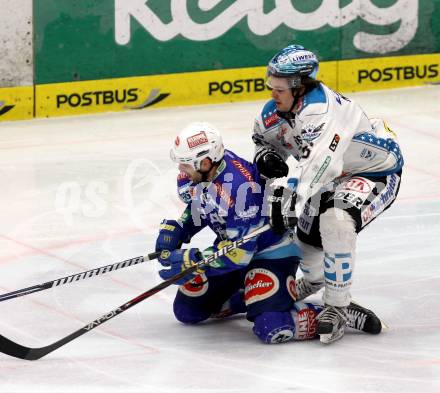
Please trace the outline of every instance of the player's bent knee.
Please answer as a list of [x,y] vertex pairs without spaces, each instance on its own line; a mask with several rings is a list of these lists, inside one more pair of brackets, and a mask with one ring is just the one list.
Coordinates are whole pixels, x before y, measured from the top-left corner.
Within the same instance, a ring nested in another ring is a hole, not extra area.
[[357,237],[356,230],[356,225],[353,219],[348,212],[337,208],[333,208],[328,210],[320,216],[320,230],[324,249],[334,248],[338,249],[340,244],[354,246]]
[[175,317],[179,322],[186,324],[196,324],[201,322],[209,318],[210,314],[201,310],[197,308],[192,307],[186,304],[175,303],[173,309]]
[[290,312],[264,312],[255,317],[253,329],[254,334],[263,342],[269,344],[275,344],[289,341],[294,338],[295,326]]

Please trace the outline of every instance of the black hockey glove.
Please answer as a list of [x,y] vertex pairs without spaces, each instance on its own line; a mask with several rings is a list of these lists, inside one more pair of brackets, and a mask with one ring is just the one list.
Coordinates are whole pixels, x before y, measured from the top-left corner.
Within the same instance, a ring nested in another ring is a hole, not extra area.
[[266,179],[286,177],[288,175],[289,169],[287,165],[279,154],[274,151],[264,149],[259,152],[255,155],[254,161],[261,176]]
[[296,192],[289,188],[277,187],[274,190],[273,195],[269,197],[270,219],[270,224],[275,233],[279,234],[283,234],[286,230],[295,228],[298,222],[295,212],[295,207],[297,195]]

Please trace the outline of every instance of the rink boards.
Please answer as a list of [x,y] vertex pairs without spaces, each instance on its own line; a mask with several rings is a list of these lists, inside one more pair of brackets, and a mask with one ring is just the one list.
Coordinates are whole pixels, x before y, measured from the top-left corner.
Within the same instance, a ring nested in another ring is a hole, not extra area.
[[[44,84],[28,87],[0,88],[0,121],[26,119],[37,117],[51,117],[87,114],[114,111],[141,110],[153,108],[194,105],[200,105],[268,99],[270,92],[265,85],[265,67],[251,67],[245,68],[183,73],[74,82]],[[440,54],[431,54],[322,62],[318,76],[324,82],[334,89],[343,92],[351,92],[414,86],[440,83]]]

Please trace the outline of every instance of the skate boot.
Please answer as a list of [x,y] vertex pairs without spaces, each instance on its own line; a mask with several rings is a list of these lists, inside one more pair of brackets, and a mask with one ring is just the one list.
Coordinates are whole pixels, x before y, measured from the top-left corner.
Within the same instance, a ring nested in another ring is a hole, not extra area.
[[318,322],[317,327],[317,333],[320,337],[320,341],[324,344],[329,344],[337,340],[341,339],[344,334],[345,327],[348,319],[347,307],[338,307],[327,305],[325,305],[324,308],[317,317]]
[[348,327],[368,333],[373,334],[379,334],[382,329],[382,322],[372,311],[365,308],[353,302],[351,302],[347,308],[347,313],[348,317],[347,324]]
[[317,292],[324,286],[324,282],[322,282],[312,283],[308,281],[303,277],[301,277],[295,281],[295,285],[296,289],[297,297],[296,301],[300,301]]

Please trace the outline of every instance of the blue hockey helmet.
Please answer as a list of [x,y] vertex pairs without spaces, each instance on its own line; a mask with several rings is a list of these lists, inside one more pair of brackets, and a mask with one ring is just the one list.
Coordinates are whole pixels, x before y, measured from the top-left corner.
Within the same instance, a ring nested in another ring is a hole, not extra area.
[[281,78],[285,79],[287,83],[283,88],[297,88],[301,86],[301,77],[309,77],[315,79],[319,68],[319,62],[315,54],[307,50],[302,45],[289,45],[276,54],[269,62],[267,70],[267,85],[272,88],[278,88],[279,86],[273,82],[272,77]]

